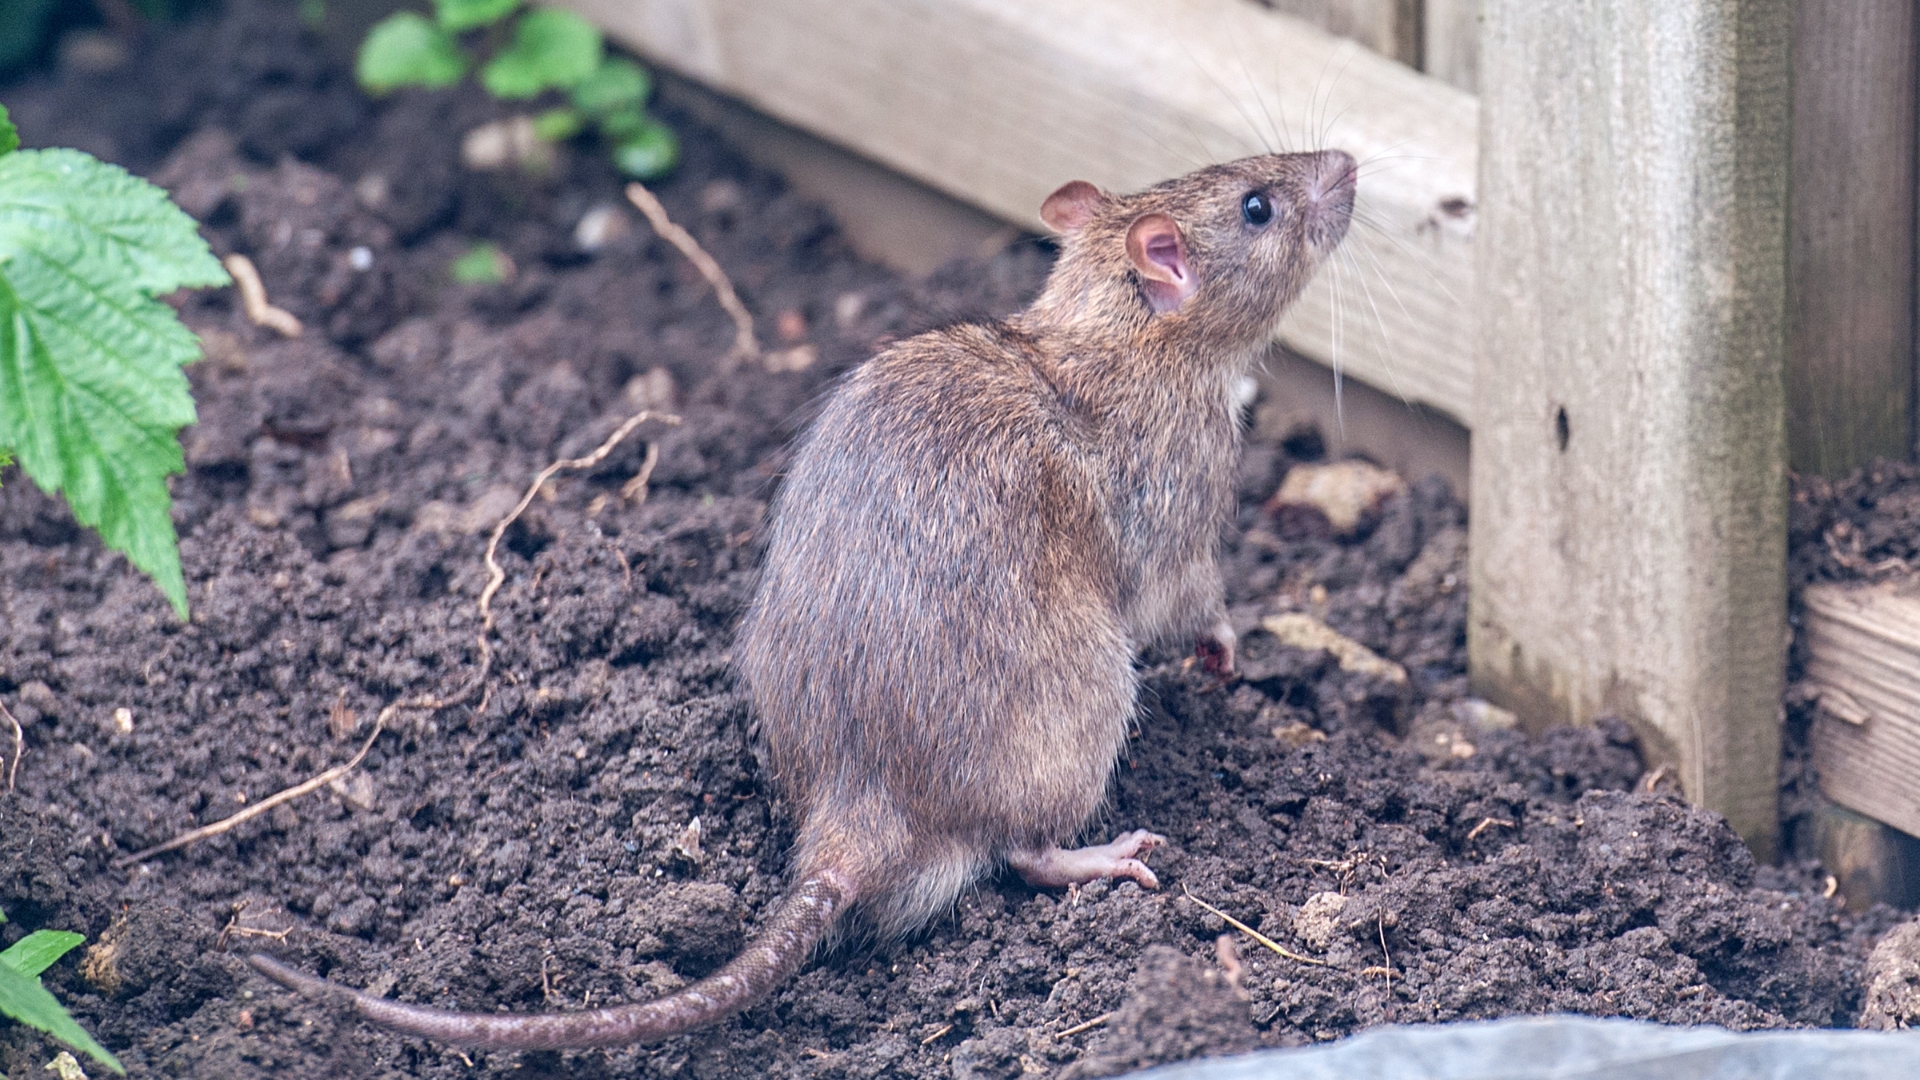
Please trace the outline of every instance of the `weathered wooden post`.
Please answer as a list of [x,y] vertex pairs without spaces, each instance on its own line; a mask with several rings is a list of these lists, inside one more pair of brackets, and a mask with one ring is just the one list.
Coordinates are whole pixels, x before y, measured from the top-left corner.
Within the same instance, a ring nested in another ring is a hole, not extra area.
[[1479,350],[1473,423],[1471,664],[1477,690],[1537,723],[1618,713],[1637,728],[1655,761],[1672,764],[1690,798],[1723,814],[1763,858],[1774,844],[1785,616],[1786,284],[1792,0],[1485,0],[1480,70]]

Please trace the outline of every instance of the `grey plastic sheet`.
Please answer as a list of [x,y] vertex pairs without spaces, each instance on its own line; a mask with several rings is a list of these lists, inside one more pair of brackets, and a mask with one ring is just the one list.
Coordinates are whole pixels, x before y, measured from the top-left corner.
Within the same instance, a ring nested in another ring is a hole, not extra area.
[[1920,1033],[1813,1029],[1737,1033],[1714,1027],[1674,1027],[1636,1021],[1568,1016],[1544,1016],[1477,1022],[1380,1028],[1335,1043],[1222,1058],[1200,1059],[1131,1074],[1131,1080],[1558,1080],[1920,1080]]

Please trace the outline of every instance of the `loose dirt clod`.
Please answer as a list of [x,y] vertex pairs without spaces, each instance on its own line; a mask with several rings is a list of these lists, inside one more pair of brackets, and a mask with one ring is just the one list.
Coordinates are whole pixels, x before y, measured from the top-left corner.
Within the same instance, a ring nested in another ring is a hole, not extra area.
[[1897,926],[1877,944],[1868,959],[1866,973],[1868,980],[1865,1007],[1860,1019],[1860,1027],[1885,1030],[1904,1029],[1920,1026],[1920,918]]

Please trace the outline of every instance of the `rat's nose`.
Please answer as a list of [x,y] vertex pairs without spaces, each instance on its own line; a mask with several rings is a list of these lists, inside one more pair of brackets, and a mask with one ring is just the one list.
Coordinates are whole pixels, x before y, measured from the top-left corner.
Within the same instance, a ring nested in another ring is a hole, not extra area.
[[1352,214],[1356,186],[1357,168],[1354,158],[1345,151],[1334,149],[1314,153],[1307,190],[1307,212],[1313,225],[1312,232],[1314,241],[1324,249],[1331,249],[1344,237]]

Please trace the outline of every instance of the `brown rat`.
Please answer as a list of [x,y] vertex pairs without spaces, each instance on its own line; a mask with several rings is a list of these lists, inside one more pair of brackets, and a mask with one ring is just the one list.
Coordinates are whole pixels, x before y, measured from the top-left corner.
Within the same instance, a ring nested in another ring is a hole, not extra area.
[[954,326],[893,344],[846,377],[802,440],[774,508],[762,584],[736,643],[740,669],[751,688],[771,776],[799,820],[793,889],[746,950],[710,977],[652,1002],[553,1014],[456,1013],[370,997],[255,955],[258,969],[300,992],[348,1001],[363,1017],[387,1028],[461,1046],[510,1049],[598,1047],[659,1039],[714,1022],[750,1006],[797,969],[852,908],[889,936],[910,932],[950,906],[965,887],[1001,863],[1042,887],[1116,876],[1158,885],[1138,855],[1162,840],[1141,830],[1099,847],[1061,850],[1099,808],[1136,704],[1138,649],[1192,633],[1211,670],[1231,671],[1234,647],[1215,555],[1229,510],[1240,424],[1231,396],[1283,311],[1347,231],[1356,166],[1345,152],[1258,156],[1201,170],[1124,197],[1076,180],[1047,198],[1040,216],[1062,236],[1059,258],[1039,299],[1006,322]]

